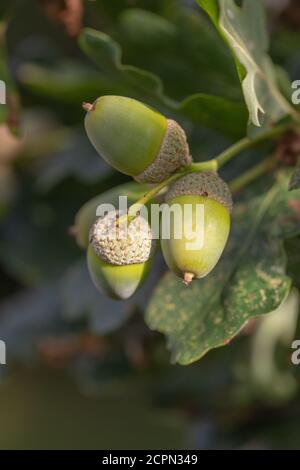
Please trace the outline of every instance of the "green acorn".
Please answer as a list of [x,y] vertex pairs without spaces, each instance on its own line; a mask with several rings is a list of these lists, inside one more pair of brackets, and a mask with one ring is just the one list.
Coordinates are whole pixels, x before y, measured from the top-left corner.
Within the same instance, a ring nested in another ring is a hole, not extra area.
[[181,127],[174,121],[167,118],[151,108],[134,99],[118,96],[104,96],[97,99],[93,105],[84,102],[83,106],[87,113],[85,119],[85,128],[90,140],[98,152],[112,167],[125,174],[133,177],[136,181],[146,183],[158,183],[164,180],[183,166],[191,163],[191,159],[185,133]]
[[[229,187],[215,172],[204,172],[202,173],[192,173],[183,177],[173,184],[166,195],[166,203],[171,206],[174,214],[170,224],[170,237],[161,240],[161,248],[168,267],[178,276],[183,278],[185,284],[189,285],[194,278],[202,278],[209,274],[217,263],[226,245],[230,229],[230,213],[232,209],[232,199]],[[187,236],[184,230],[187,224],[192,231]],[[180,223],[182,228],[182,236],[178,237],[178,227]],[[200,212],[197,208],[203,207],[203,216],[199,217]],[[199,244],[199,233],[203,235]]]
[[155,244],[152,238],[151,228],[146,220],[142,216],[138,216],[128,224],[124,216],[120,216],[118,211],[111,211],[103,217],[99,218],[92,227],[90,233],[90,244],[88,250],[88,265],[90,274],[94,283],[99,290],[113,298],[121,300],[127,299],[131,297],[144,280],[152,264],[152,259],[155,249]]

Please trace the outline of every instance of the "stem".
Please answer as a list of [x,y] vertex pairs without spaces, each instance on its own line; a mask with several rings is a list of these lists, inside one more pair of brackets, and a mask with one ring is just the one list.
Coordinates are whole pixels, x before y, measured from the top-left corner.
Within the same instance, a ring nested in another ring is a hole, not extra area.
[[[261,135],[255,139],[250,139],[248,136],[242,139],[221,153],[214,159],[217,165],[217,169],[221,168],[233,158],[239,154],[243,151],[254,147],[266,141],[280,136],[292,128],[290,123],[288,124],[282,124],[275,127],[269,131]],[[197,163],[192,165],[193,169],[196,169],[198,164]]]
[[[176,173],[152,189],[129,208],[128,213],[123,216],[119,219],[119,223],[124,217],[130,223],[136,216],[141,207],[146,204],[162,190],[166,186],[187,174],[195,172],[208,171],[216,171],[227,163],[233,158],[238,155],[243,151],[256,146],[263,142],[280,136],[292,128],[291,122],[290,124],[282,124],[275,127],[269,131],[261,135],[255,139],[251,139],[248,137],[242,139],[221,153],[213,159],[206,161],[197,163],[193,163],[183,168],[180,172]],[[231,183],[234,192],[238,190],[261,174],[272,168],[269,158],[258,165],[242,175]]]
[[214,158],[214,159],[206,162],[194,163],[188,166],[191,172],[204,171],[205,164],[210,164],[209,170],[216,171],[227,163],[232,159],[240,154],[241,152],[254,147],[265,141],[275,138],[280,136],[286,132],[292,129],[292,124],[282,124],[275,127],[269,131],[261,135],[255,139],[251,139],[248,137],[246,137],[237,142]]
[[208,171],[217,171],[218,169],[218,164],[217,159],[212,159],[210,160],[197,163],[192,163],[185,168],[185,173],[195,172]]
[[[167,179],[162,182],[153,188],[129,208],[128,213],[130,215],[125,215],[129,224],[135,217],[140,208],[145,205],[153,198],[165,187],[185,175],[193,172],[206,171],[217,171],[217,165],[215,160],[211,160],[209,161],[201,162],[184,167],[181,171],[172,175]],[[196,169],[193,169],[194,165],[196,165]],[[121,216],[120,220],[123,218]]]
[[264,160],[247,171],[240,176],[236,178],[229,183],[229,186],[232,192],[236,192],[240,190],[249,184],[260,176],[275,168],[277,163],[273,157],[269,157]]

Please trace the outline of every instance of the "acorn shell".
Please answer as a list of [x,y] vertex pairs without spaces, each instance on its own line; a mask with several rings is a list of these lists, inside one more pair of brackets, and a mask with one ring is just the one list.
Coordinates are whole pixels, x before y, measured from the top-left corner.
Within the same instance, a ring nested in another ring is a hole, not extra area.
[[[89,233],[92,226],[98,218],[97,213],[97,208],[102,205],[109,204],[116,208],[119,206],[119,197],[123,196],[127,197],[127,204],[128,208],[145,194],[149,189],[149,185],[143,185],[132,181],[127,183],[117,186],[91,199],[80,208],[75,217],[74,227],[71,229],[75,236],[77,242],[80,247],[86,249],[89,243]],[[154,201],[152,199],[149,204]]]
[[153,239],[151,229],[147,221],[141,216],[137,216],[128,224],[125,216],[116,211],[112,211],[97,220],[90,230],[90,242],[97,256],[107,263],[120,266],[144,263],[151,257],[154,252],[155,247],[155,243]]
[[137,181],[143,183],[147,182],[150,183],[157,183],[163,181],[182,167],[191,163],[192,159],[190,155],[185,133],[175,120],[167,120],[167,130],[158,154],[152,164],[141,173],[133,178]]
[[232,212],[233,206],[231,191],[225,181],[215,172],[200,172],[198,173],[191,173],[182,177],[172,185],[166,194],[165,199],[167,202],[176,197],[186,195],[196,195],[203,196],[216,201],[223,205],[230,212]]

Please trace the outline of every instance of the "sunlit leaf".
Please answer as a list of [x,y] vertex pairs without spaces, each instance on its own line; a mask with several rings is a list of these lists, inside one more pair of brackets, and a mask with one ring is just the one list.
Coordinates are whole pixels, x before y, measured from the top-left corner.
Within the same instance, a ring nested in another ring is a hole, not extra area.
[[[250,119],[249,133],[253,134],[257,133],[257,128],[265,129],[285,116],[289,114],[295,114],[295,111],[288,101],[281,92],[277,79],[276,70],[268,54],[269,42],[267,30],[265,22],[265,15],[263,3],[259,0],[244,0],[242,6],[238,6],[234,0],[220,0],[220,14],[217,26],[221,31],[232,50],[239,64],[243,66],[246,71],[246,76],[240,75],[245,100],[249,111]],[[200,5],[207,10],[207,5],[202,5],[199,0]],[[215,15],[213,19],[215,24]]]

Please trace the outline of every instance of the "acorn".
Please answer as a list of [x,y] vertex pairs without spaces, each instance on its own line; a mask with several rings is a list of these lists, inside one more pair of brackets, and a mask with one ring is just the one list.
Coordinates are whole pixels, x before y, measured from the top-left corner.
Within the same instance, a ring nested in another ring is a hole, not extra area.
[[115,299],[124,300],[132,296],[134,293],[143,282],[151,266],[155,249],[155,245],[149,224],[142,216],[138,215],[131,222],[127,223],[126,217],[117,211],[111,211],[103,217],[97,219],[90,231],[90,243],[87,254],[88,266],[91,277],[96,287],[102,292]]
[[87,112],[85,119],[85,126],[88,137],[97,151],[112,167],[125,174],[131,176],[140,183],[158,183],[163,181],[180,168],[192,162],[185,132],[174,120],[168,119],[157,111],[134,99],[118,96],[102,96],[96,100],[94,104],[84,103],[83,107]]
[[[132,181],[128,182],[110,189],[94,197],[88,201],[80,208],[75,217],[74,225],[70,231],[74,235],[79,246],[84,249],[87,249],[89,242],[89,236],[90,230],[97,218],[97,209],[102,205],[107,204],[111,205],[115,208],[119,206],[119,197],[126,197],[128,207],[130,206],[143,196],[149,189],[149,185],[142,185]],[[154,200],[149,200],[149,206],[153,201]]]
[[[208,275],[216,265],[222,254],[228,238],[230,229],[230,214],[233,206],[231,193],[227,184],[214,172],[202,172],[200,173],[191,173],[181,178],[172,185],[166,195],[166,203],[172,207],[173,217],[170,221],[169,236],[161,239],[161,246],[164,258],[170,270],[183,279],[185,284],[189,285],[194,278],[202,278]],[[189,233],[186,234],[184,225],[189,225]],[[181,224],[182,232],[178,235],[178,228]],[[203,208],[201,212],[196,208]],[[162,223],[166,223],[163,216]]]

